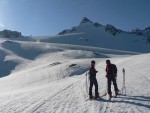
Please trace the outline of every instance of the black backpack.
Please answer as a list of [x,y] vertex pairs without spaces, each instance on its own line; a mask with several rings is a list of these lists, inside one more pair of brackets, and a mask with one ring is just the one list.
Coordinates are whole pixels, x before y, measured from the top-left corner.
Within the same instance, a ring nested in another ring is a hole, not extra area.
[[117,68],[115,64],[111,64],[112,73],[115,77],[117,74]]

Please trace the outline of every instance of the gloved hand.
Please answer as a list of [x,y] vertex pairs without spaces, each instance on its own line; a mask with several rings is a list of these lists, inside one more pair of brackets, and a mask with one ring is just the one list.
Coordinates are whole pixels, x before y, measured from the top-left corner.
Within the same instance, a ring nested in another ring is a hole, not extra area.
[[106,79],[108,76],[109,75],[105,75]]

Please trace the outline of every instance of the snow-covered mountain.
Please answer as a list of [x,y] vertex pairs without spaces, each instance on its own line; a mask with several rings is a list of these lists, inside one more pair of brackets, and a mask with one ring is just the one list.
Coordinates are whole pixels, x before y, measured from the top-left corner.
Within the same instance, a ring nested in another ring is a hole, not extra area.
[[[75,27],[70,28],[72,29],[63,30],[62,32],[58,33],[58,35],[62,35],[66,34],[75,33],[81,32],[83,30],[84,32],[84,29],[88,28],[93,27],[97,28],[104,27],[106,32],[108,32],[114,36],[120,33],[125,32],[123,33],[133,34],[140,35],[148,37],[150,37],[150,27],[147,27],[143,30],[137,29],[139,28],[134,29],[130,32],[127,32],[116,28],[112,25],[108,24],[106,26],[102,25],[97,22],[95,22],[95,23],[88,19],[89,18],[84,17],[82,21],[81,21],[79,26]],[[84,27],[81,31],[80,27]],[[100,28],[99,30],[101,30]]]
[[58,33],[58,35],[57,36],[45,37],[39,37],[41,38],[36,37],[34,38],[44,42],[59,43],[70,44],[81,45],[90,46],[107,48],[112,49],[122,50],[138,52],[150,52],[150,31],[149,27],[148,27],[143,30],[136,29],[131,31],[131,32],[122,31],[122,30],[116,28],[112,25],[107,24],[106,26],[100,24],[96,22],[95,23],[88,19],[89,18],[84,17],[80,24],[77,26],[70,29],[63,30],[62,32]]
[[[150,69],[150,53],[140,53],[143,52],[149,52],[149,44],[145,40],[149,35],[149,28],[142,30],[135,30],[129,33],[117,29],[110,25],[103,26],[98,23],[94,23],[85,17],[81,22],[79,26],[75,27],[73,31],[68,31],[63,34],[51,37],[49,36],[28,38],[30,37],[12,38],[0,38],[0,113],[149,113],[150,109],[150,91],[149,87],[150,83],[150,75],[149,77]],[[109,101],[107,95],[97,100],[88,101],[88,89],[89,83],[85,75],[87,74],[89,69],[91,60],[96,60],[96,70],[98,70],[97,76],[99,93],[101,96],[107,92],[107,81],[105,75],[106,74],[105,69],[106,65],[105,60],[110,59],[112,63],[116,64],[118,71],[117,83],[121,94]],[[123,76],[122,69],[125,69],[125,77],[126,95],[123,91]],[[143,32],[143,34],[137,35],[137,32]]]
[[[127,113],[125,112],[134,113],[142,113],[140,112],[148,113],[150,109],[150,92],[149,88],[150,82],[150,77],[147,75],[150,71],[149,62],[150,54],[141,54],[133,52],[115,50],[103,48],[96,47],[66,44],[26,41],[19,41],[4,39],[0,39],[0,70],[1,68],[0,75],[4,75],[0,80],[0,113],[68,113],[111,113]],[[87,100],[88,96],[86,80],[86,76],[85,75],[90,67],[90,63],[93,58],[96,62],[96,69],[100,72],[98,72],[97,76],[99,87],[99,92],[102,96],[106,91],[107,84],[105,76],[105,60],[109,59],[118,66],[118,85],[121,92],[122,90],[122,68],[125,68],[126,74],[126,85],[127,95],[119,95],[118,98],[113,98],[112,101],[109,101],[107,95],[100,99],[91,101]]]

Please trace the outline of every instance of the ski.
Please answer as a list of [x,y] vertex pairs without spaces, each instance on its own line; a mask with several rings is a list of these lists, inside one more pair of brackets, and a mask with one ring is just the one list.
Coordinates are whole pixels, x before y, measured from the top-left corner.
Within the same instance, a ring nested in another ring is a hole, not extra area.
[[107,93],[103,93],[105,94],[101,95],[97,98],[96,99],[94,95],[93,98],[89,98],[85,100],[96,100],[101,98],[107,95]]

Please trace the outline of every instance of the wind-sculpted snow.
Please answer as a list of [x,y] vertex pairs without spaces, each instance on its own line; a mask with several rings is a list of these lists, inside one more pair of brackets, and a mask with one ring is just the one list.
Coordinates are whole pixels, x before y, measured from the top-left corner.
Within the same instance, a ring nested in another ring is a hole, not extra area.
[[2,43],[2,47],[8,50],[13,52],[13,53],[18,55],[18,56],[31,60],[35,59],[36,57],[44,53],[46,53],[46,51],[50,52],[61,51],[61,49],[56,49],[55,51],[55,48],[50,49],[52,48],[40,47],[40,48],[33,43],[31,44],[26,43],[22,43],[11,41],[4,41],[6,42]]
[[[143,54],[135,52],[121,51],[110,49],[95,47],[77,45],[52,43],[40,42],[12,41],[4,41],[0,41],[0,74],[6,77],[0,78],[0,113],[149,113],[150,109],[150,92],[149,88],[150,82],[150,76],[149,78],[150,68],[149,66],[150,62],[150,54]],[[116,98],[114,98],[110,102],[107,95],[97,100],[88,100],[88,94],[86,80],[86,76],[85,76],[89,69],[91,60],[95,60],[96,62],[97,77],[100,95],[106,94],[107,88],[107,83],[105,75],[105,63],[106,59],[110,59],[112,63],[116,64],[118,68],[118,73],[117,80],[118,86],[122,95],[120,95]],[[123,81],[123,77],[122,69],[125,68],[125,74],[126,80],[125,84],[126,88],[126,96],[122,93]],[[6,74],[10,74],[7,77]]]
[[[40,42],[36,42],[20,41],[11,41],[7,40],[6,42],[5,40],[1,42],[1,61],[0,63],[3,71],[0,71],[0,73],[1,77],[6,76],[14,72],[21,70],[25,70],[27,66],[28,69],[29,64],[32,64],[29,62],[34,62],[39,61],[36,64],[37,67],[41,62],[46,63],[56,61],[60,59],[76,59],[95,58],[108,58],[117,56],[128,55],[140,54],[138,53],[126,51],[121,51],[103,48],[93,47],[83,46],[64,44],[57,44]],[[35,65],[31,65],[30,68],[35,67]],[[44,60],[42,59],[43,57],[48,60]],[[48,59],[49,57],[49,61]]]
[[[112,58],[111,61],[117,65],[118,69],[118,84],[120,91],[122,88],[122,68],[125,68],[126,72],[126,84],[127,92],[126,96],[124,95],[120,95],[116,98],[113,98],[111,102],[107,98],[107,96],[97,100],[90,101],[86,100],[88,95],[86,92],[85,77],[85,72],[79,76],[74,76],[61,79],[55,81],[47,82],[42,82],[42,84],[33,84],[35,85],[28,84],[29,87],[25,87],[17,90],[14,89],[6,93],[0,93],[0,112],[5,113],[9,113],[7,112],[14,113],[12,112],[21,113],[19,112],[26,113],[43,113],[48,112],[52,113],[53,112],[62,113],[71,112],[75,113],[77,112],[84,113],[82,112],[89,113],[111,113],[109,112],[116,113],[124,113],[128,112],[135,113],[148,113],[150,109],[150,99],[149,80],[146,76],[150,69],[148,66],[141,68],[143,66],[148,64],[150,62],[146,60],[148,60],[150,56],[149,54],[143,54],[145,55],[140,55],[128,57],[120,58]],[[99,93],[104,94],[106,90],[106,86],[105,69],[104,71],[105,63],[105,59],[96,59],[97,63],[96,68],[99,72],[98,71],[97,77],[99,85]],[[56,66],[63,64],[63,62],[59,63],[58,62],[51,65]],[[85,63],[89,60],[82,59],[82,62]],[[67,66],[73,67],[77,65],[73,64]],[[4,86],[0,86],[1,91]],[[26,80],[23,76],[22,79]],[[140,71],[144,69],[146,71]],[[7,84],[1,82],[1,84]],[[14,81],[18,82],[17,79]],[[14,78],[16,77],[10,76]],[[7,81],[3,79],[5,82]],[[12,80],[8,81],[11,82]]]
[[6,76],[10,74],[12,70],[16,69],[15,68],[19,63],[17,60],[13,59],[13,60],[8,58],[7,56],[11,55],[5,51],[1,48],[0,49],[0,71],[1,69],[0,73],[0,77],[2,77]]

